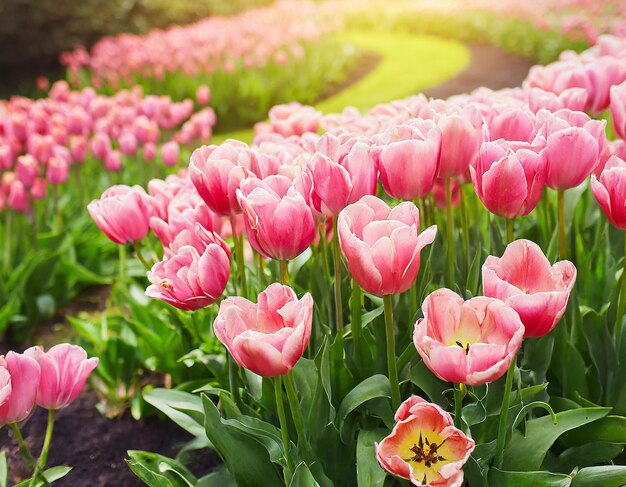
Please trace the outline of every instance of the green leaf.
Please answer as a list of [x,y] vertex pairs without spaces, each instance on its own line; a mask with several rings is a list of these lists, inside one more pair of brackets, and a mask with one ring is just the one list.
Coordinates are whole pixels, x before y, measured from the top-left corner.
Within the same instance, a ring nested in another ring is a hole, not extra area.
[[577,472],[573,478],[572,487],[619,487],[626,484],[626,466],[600,466],[598,467],[590,467],[584,468]]
[[505,471],[500,470],[494,467],[489,472],[489,485],[500,487],[568,487],[573,484],[570,476],[563,474],[558,474],[540,471],[521,472]]
[[622,453],[625,447],[621,444],[602,442],[591,442],[584,445],[568,448],[556,458],[551,458],[547,457],[544,463],[545,467],[552,471],[563,473],[571,472],[574,468],[579,468],[610,463],[615,458]]
[[218,409],[208,396],[203,394],[201,398],[205,413],[205,428],[206,434],[230,471],[239,487],[274,487],[282,484],[281,477],[271,461],[267,450],[261,444],[221,418]]
[[8,487],[8,467],[6,453],[4,450],[0,454],[0,487]]
[[177,461],[154,453],[133,450],[129,450],[128,454],[130,458],[126,460],[129,467],[142,481],[151,487],[192,487],[196,485],[197,480],[189,470],[183,465]]
[[389,398],[391,395],[391,390],[389,380],[386,376],[378,374],[370,377],[366,379],[359,384],[347,394],[341,403],[337,415],[337,427],[341,433],[342,440],[347,443],[352,440],[344,434],[344,428],[345,422],[349,414],[364,403],[370,400],[378,398]]
[[320,487],[318,483],[313,476],[307,465],[302,461],[295,469],[294,473],[289,483],[289,487],[299,487],[303,486],[310,487]]
[[234,479],[231,474],[226,467],[220,465],[216,470],[209,474],[199,479],[195,487],[238,487]]
[[162,412],[182,428],[197,438],[206,438],[205,429],[203,422],[204,409],[201,398],[193,394],[176,390],[157,388],[144,392],[144,400]]
[[[46,470],[42,474],[46,481],[46,482],[50,484],[66,476],[73,468],[66,466],[57,466]],[[28,487],[31,483],[31,479],[27,479],[15,485],[14,487]],[[34,485],[34,487],[43,487],[45,483],[41,480],[37,480]]]
[[626,417],[620,416],[610,415],[566,433],[561,437],[560,442],[568,446],[579,446],[591,442],[605,442],[626,444]]
[[409,377],[410,381],[423,391],[431,401],[445,408],[447,407],[448,402],[444,394],[444,392],[450,388],[449,384],[438,379],[426,366],[422,361],[420,361],[411,369]]
[[386,473],[380,466],[376,458],[374,443],[380,442],[389,432],[380,428],[375,430],[360,430],[358,435],[357,446],[357,478],[359,487],[382,487],[386,477]]
[[553,424],[552,416],[547,416],[530,420],[526,424],[526,432],[523,436],[519,431],[515,432],[505,449],[504,456],[504,465],[507,470],[514,471],[531,471],[539,469],[548,450],[560,435],[568,431],[599,419],[605,416],[610,412],[610,408],[581,408],[557,413],[558,424]]

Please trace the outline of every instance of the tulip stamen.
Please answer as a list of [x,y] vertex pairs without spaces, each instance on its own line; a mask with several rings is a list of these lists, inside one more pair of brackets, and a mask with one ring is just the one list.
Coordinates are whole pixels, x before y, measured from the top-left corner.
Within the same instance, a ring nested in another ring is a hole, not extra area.
[[443,446],[447,439],[445,439],[439,444],[429,441],[428,436],[424,439],[421,433],[420,434],[417,444],[415,444],[410,449],[414,454],[414,456],[404,460],[408,462],[424,463],[425,467],[429,468],[433,465],[445,460],[445,457],[439,454],[438,450]]
[[469,354],[470,346],[470,345],[468,342],[464,347],[463,344],[461,342],[457,341],[456,340],[455,344],[460,347],[464,349],[467,356]]
[[166,278],[159,280],[159,286],[170,291],[174,288],[172,280],[167,278]]

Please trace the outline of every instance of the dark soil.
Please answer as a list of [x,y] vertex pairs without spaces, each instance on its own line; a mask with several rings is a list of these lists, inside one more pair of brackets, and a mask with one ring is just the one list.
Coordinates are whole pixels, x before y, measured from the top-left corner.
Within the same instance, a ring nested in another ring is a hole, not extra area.
[[[109,420],[100,415],[95,407],[98,398],[92,393],[84,393],[76,402],[57,413],[49,458],[47,466],[68,465],[74,469],[64,478],[53,484],[60,487],[98,487],[113,486],[120,487],[144,485],[126,465],[127,450],[143,450],[157,453],[174,458],[181,446],[192,438],[188,433],[170,421],[162,421],[155,417],[148,417],[138,421],[128,418]],[[39,408],[22,428],[22,432],[33,453],[37,456],[42,444],[47,422],[47,411]],[[7,449],[9,461],[10,486],[28,476],[29,472],[24,472],[17,448],[10,435],[7,427],[0,430],[0,449]],[[193,458],[191,469],[198,475],[206,474],[219,460],[213,453],[206,451]]]
[[457,94],[469,93],[480,87],[486,87],[496,90],[504,88],[511,88],[518,87],[526,77],[529,70],[536,62],[530,59],[513,54],[496,47],[478,44],[469,45],[471,57],[469,66],[457,76],[431,89],[425,90],[424,94],[430,97],[444,99]]

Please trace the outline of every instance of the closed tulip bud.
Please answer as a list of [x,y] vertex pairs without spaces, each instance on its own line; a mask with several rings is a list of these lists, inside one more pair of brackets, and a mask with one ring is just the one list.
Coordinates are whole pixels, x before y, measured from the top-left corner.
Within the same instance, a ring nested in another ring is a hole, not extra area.
[[454,115],[439,115],[436,121],[442,135],[440,160],[439,177],[444,179],[465,174],[471,164],[477,159],[480,146],[482,139],[482,132],[475,127],[468,118],[460,115],[452,114]]
[[0,426],[25,420],[30,415],[36,404],[37,391],[40,378],[40,368],[37,362],[29,356],[11,351],[5,356],[0,356]]
[[8,145],[0,145],[0,170],[6,170],[10,169],[13,165],[13,152],[11,146],[7,144]]
[[123,132],[120,136],[118,141],[121,153],[124,155],[129,156],[135,154],[137,151],[138,144],[135,135],[131,132]]
[[46,170],[46,180],[54,185],[59,185],[65,182],[68,178],[69,164],[65,159],[54,156],[53,155],[48,162]]
[[535,116],[530,110],[523,108],[509,108],[497,113],[488,123],[489,140],[496,141],[494,140],[503,139],[509,141],[519,141],[530,142],[535,131]]
[[503,140],[499,140],[495,142],[488,142],[482,145],[478,161],[475,166],[470,167],[474,187],[479,197],[487,209],[494,214],[507,218],[513,218],[529,214],[536,206],[541,198],[546,178],[547,172],[545,152],[541,146],[534,146],[524,143],[517,143],[513,144]]
[[598,178],[593,174],[591,178],[591,189],[594,196],[600,205],[603,211],[611,223],[619,229],[626,230],[626,162],[616,156],[611,156],[608,161],[604,169]]
[[75,163],[80,164],[84,162],[86,158],[87,150],[87,139],[82,136],[71,136],[70,139],[70,149],[72,161]]
[[240,297],[227,298],[221,303],[218,315],[214,323],[214,331],[217,338],[225,345],[235,361],[244,368],[264,377],[282,376],[288,374],[307,348],[311,332],[313,308],[313,299],[308,292],[299,301],[293,289],[274,282],[258,296],[258,305]]
[[111,141],[108,135],[104,133],[100,132],[95,134],[91,142],[91,151],[94,156],[99,159],[103,159],[107,154],[111,152]]
[[80,395],[89,376],[99,363],[99,358],[87,358],[87,354],[82,347],[65,343],[53,346],[45,353],[42,347],[31,347],[23,353],[35,360],[39,365],[41,371],[37,395],[37,405],[45,409],[54,410],[62,409],[70,404]]
[[616,86],[612,86],[610,90],[610,106],[613,128],[616,136],[622,139],[626,139],[626,82]]
[[486,297],[476,297],[465,301],[453,291],[444,288],[436,291],[427,296],[422,306],[424,318],[416,321],[413,339],[415,347],[427,366],[436,376],[445,381],[475,386],[495,381],[505,374],[520,347],[524,334],[524,327],[517,312],[500,300]]
[[420,251],[435,240],[436,226],[431,226],[420,234],[419,229],[420,218],[418,209],[412,202],[404,202],[392,209],[383,201],[373,196],[365,196],[356,203],[349,206],[338,216],[338,230],[341,247],[352,276],[365,291],[380,296],[404,292],[412,286],[418,274],[420,266]]
[[39,164],[33,156],[27,154],[18,157],[15,168],[15,173],[18,180],[28,189],[39,175]]
[[263,180],[252,178],[242,181],[241,189],[237,191],[238,199],[243,211],[246,233],[251,246],[264,257],[279,260],[292,260],[306,250],[312,242],[315,234],[315,224],[311,211],[304,198],[295,188],[289,178],[277,175],[269,177]]
[[556,325],[565,311],[571,291],[575,282],[577,272],[575,266],[569,261],[561,261],[552,266],[536,243],[526,240],[517,240],[508,245],[502,257],[489,256],[482,267],[483,291],[485,295],[502,300],[518,313],[525,328],[525,337],[540,337],[550,332]]
[[6,202],[7,206],[13,210],[20,213],[26,213],[30,207],[29,196],[25,187],[22,182],[18,180],[14,180],[10,185]]
[[143,157],[145,161],[151,161],[154,159],[156,155],[157,149],[155,144],[151,142],[148,142],[144,144],[143,149]]
[[34,200],[42,200],[46,197],[47,189],[46,180],[42,178],[37,178],[34,182],[30,190],[31,198]]
[[210,102],[211,96],[211,92],[209,87],[205,85],[199,85],[196,91],[196,100],[199,105],[206,105]]
[[152,284],[146,290],[146,295],[154,299],[158,299],[182,310],[191,311],[211,305],[217,300],[224,291],[230,275],[230,256],[221,244],[209,243],[201,255],[193,246],[181,246],[175,254],[163,261],[156,263],[146,275]]
[[455,426],[451,415],[436,404],[429,403],[415,394],[401,404],[394,418],[396,422],[391,434],[375,445],[376,456],[382,468],[392,474],[410,481],[413,485],[428,487],[461,487],[464,478],[462,467],[468,461],[476,443]]
[[161,146],[161,154],[163,162],[166,166],[174,166],[178,164],[179,160],[180,152],[180,148],[178,143],[174,141],[169,141]]
[[391,129],[385,144],[376,151],[381,182],[387,194],[395,198],[409,200],[425,197],[431,192],[439,170],[439,158],[441,147],[441,132],[431,120],[424,120],[418,125],[397,126]]
[[146,237],[149,231],[149,221],[151,214],[151,207],[148,196],[140,186],[134,186],[117,185],[109,188],[104,192],[99,200],[92,201],[87,208],[93,220],[112,242],[120,244],[126,244],[141,240]]
[[104,158],[104,166],[108,171],[115,172],[119,171],[122,167],[122,162],[120,152],[117,150],[112,150],[106,154]]

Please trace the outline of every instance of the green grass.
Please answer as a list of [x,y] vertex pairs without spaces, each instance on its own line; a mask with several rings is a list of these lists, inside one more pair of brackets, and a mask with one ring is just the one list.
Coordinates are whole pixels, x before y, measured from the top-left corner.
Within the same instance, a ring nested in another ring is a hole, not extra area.
[[[455,76],[468,65],[470,58],[469,50],[459,42],[426,35],[414,35],[407,33],[350,31],[339,36],[342,41],[353,44],[358,48],[378,53],[382,56],[380,63],[369,73],[364,78],[333,96],[315,105],[317,109],[324,113],[332,113],[341,112],[346,106],[354,106],[362,110],[366,110],[378,104],[407,97],[439,84]],[[250,143],[253,137],[252,129],[245,129],[214,136],[213,143],[219,143],[228,138],[233,138]]]

